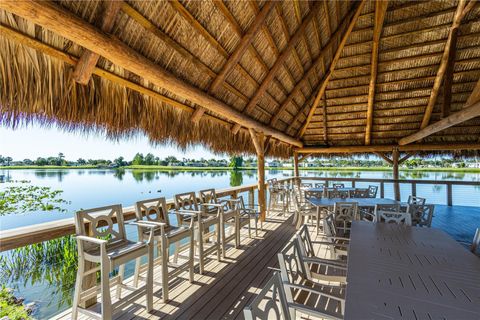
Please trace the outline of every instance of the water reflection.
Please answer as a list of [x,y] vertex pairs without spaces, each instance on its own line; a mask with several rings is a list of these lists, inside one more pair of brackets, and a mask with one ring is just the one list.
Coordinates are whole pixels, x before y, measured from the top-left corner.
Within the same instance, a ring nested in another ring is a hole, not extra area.
[[230,172],[230,186],[233,187],[239,186],[243,184],[243,173],[240,171],[234,170]]
[[43,170],[35,170],[34,173],[35,177],[40,178],[38,179],[53,178],[57,178],[58,183],[59,182],[63,182],[65,176],[69,175],[71,171],[72,170],[50,170],[47,169]]

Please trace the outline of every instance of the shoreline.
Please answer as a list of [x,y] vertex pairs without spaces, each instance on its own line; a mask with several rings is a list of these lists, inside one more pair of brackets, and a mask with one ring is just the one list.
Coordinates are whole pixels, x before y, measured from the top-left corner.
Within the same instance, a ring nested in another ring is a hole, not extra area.
[[[100,167],[89,165],[83,166],[0,166],[0,170],[11,170],[34,169],[56,170],[61,169],[74,169],[72,170],[85,169],[112,170],[124,169],[129,170],[153,170],[176,171],[231,171],[235,169],[231,167],[201,167],[169,166],[147,165],[133,165],[116,168]],[[383,167],[302,167],[299,168],[300,171],[391,171],[392,167]],[[449,172],[480,173],[480,168],[438,168],[434,167],[416,168],[410,168],[400,167],[399,171]],[[293,167],[265,167],[265,170],[293,171]],[[257,167],[239,167],[238,170],[257,170]]]

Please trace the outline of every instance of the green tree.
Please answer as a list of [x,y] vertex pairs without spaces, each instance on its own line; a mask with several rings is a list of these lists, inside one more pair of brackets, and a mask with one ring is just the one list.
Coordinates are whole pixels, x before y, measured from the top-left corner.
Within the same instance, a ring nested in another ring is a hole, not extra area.
[[139,153],[137,153],[132,161],[132,165],[140,165],[144,164],[144,158],[143,154]]
[[233,168],[234,170],[238,170],[239,168],[243,166],[243,157],[239,156],[233,156],[230,158],[230,162],[229,166]]
[[125,164],[124,157],[121,156],[117,158],[112,162],[119,167],[124,166]]
[[145,156],[144,160],[144,164],[147,165],[153,165],[155,161],[155,158],[153,154],[149,153]]
[[9,166],[11,162],[13,159],[11,157],[7,156],[6,158],[5,156],[5,161],[7,166]]
[[41,157],[38,157],[36,161],[35,162],[36,165],[40,166],[44,166],[48,164],[48,162],[45,158]]
[[84,158],[80,158],[75,162],[79,165],[85,165],[87,163],[86,160],[82,159]]
[[64,158],[65,158],[64,154],[60,152],[58,155],[57,160],[57,165],[61,166],[62,165],[64,164]]

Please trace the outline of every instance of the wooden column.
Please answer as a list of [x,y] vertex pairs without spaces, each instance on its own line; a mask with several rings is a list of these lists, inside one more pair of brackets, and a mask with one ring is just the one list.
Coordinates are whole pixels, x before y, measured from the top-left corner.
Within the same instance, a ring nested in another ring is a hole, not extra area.
[[265,221],[266,213],[266,198],[265,175],[265,168],[264,145],[264,133],[256,133],[253,129],[249,129],[250,134],[257,153],[257,162],[258,184],[258,203],[260,210],[261,221]]
[[393,179],[395,179],[394,186],[394,190],[395,200],[400,201],[400,187],[398,182],[399,176],[399,152],[398,148],[394,148],[392,153],[393,167]]
[[298,154],[296,153],[294,153],[294,175],[295,177],[299,177],[299,163]]

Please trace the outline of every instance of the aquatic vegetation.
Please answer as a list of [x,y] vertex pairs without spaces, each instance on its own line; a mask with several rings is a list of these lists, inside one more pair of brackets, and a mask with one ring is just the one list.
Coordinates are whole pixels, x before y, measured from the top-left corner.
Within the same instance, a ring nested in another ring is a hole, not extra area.
[[11,320],[24,320],[31,319],[27,310],[23,304],[22,301],[18,301],[13,295],[10,290],[8,290],[4,285],[0,290],[0,318],[7,317]]
[[0,215],[13,214],[19,214],[34,211],[51,211],[53,210],[61,212],[66,212],[66,209],[62,208],[62,205],[70,203],[59,196],[64,192],[60,190],[53,190],[49,187],[36,186],[32,185],[17,185],[6,187],[0,194]]

